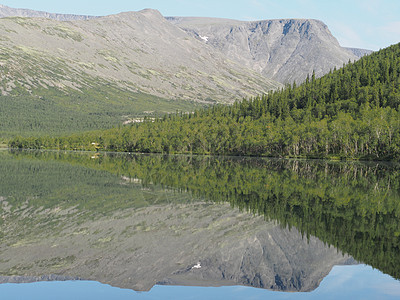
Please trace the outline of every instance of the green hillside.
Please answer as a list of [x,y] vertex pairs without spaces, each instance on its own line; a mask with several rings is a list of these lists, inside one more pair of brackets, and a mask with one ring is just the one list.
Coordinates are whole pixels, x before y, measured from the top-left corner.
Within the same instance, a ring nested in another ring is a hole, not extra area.
[[15,139],[9,143],[11,147],[78,149],[93,149],[92,143],[98,143],[98,149],[115,151],[212,154],[305,157],[344,157],[368,159],[400,159],[400,43],[367,56],[354,63],[350,63],[339,70],[334,70],[318,80],[314,75],[299,87],[294,84],[284,89],[264,96],[238,102],[230,106],[221,105],[199,110],[192,114],[171,115],[155,121],[149,121],[139,124],[64,138]]
[[31,94],[25,93],[16,93],[12,95],[0,96],[0,140],[18,136],[36,136],[69,134],[91,130],[111,128],[122,124],[136,118],[142,118],[146,116],[152,116],[175,112],[178,110],[191,111],[200,105],[192,102],[169,100],[138,92],[131,92],[109,84],[98,84],[93,87],[80,90],[67,89],[63,91],[55,88],[39,88]]
[[111,128],[135,118],[158,114],[170,113],[179,110],[189,111],[195,108],[196,104],[189,101],[173,101],[136,91],[133,87],[127,87],[127,82],[123,88],[115,81],[99,78],[72,68],[67,61],[60,58],[52,58],[46,53],[24,47],[14,48],[0,48],[0,99],[0,140],[18,136],[34,136],[68,134],[90,130]]

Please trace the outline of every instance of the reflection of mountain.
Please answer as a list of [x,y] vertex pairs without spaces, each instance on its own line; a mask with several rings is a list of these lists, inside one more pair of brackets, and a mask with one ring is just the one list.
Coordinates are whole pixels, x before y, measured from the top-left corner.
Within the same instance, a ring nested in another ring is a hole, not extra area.
[[335,248],[326,246],[316,238],[312,238],[308,241],[295,230],[281,229],[273,222],[265,222],[262,217],[256,217],[233,210],[226,205],[200,203],[178,205],[172,204],[125,210],[103,218],[76,224],[72,218],[69,228],[62,231],[53,236],[49,227],[43,228],[47,234],[35,241],[22,239],[15,244],[3,248],[1,255],[1,274],[6,275],[42,276],[49,274],[56,274],[69,278],[77,278],[94,280],[120,287],[138,290],[149,290],[155,283],[214,286],[223,285],[246,285],[277,290],[304,291],[314,290],[335,264],[343,264],[349,260],[349,256],[342,256]]
[[318,287],[319,283],[329,272],[332,267],[337,264],[354,263],[353,259],[346,255],[341,255],[335,248],[324,245],[321,241],[314,237],[307,240],[295,229],[290,230],[281,228],[273,225],[271,228],[257,232],[254,236],[250,236],[237,242],[231,240],[225,241],[225,247],[219,249],[210,256],[199,260],[197,264],[176,271],[159,284],[190,285],[194,286],[211,285],[244,285],[275,290],[288,291],[311,291]]
[[283,229],[275,222],[230,208],[228,204],[216,204],[182,193],[158,188],[150,184],[144,187],[136,180],[127,180],[128,174],[122,176],[55,161],[30,160],[23,157],[16,158],[1,152],[0,179],[2,224],[1,229],[0,268],[1,282],[46,280],[78,278],[98,281],[121,287],[147,291],[155,284],[226,285],[239,284],[278,290],[307,291],[315,289],[333,265],[354,262],[350,257],[344,256],[333,247],[329,247],[314,237],[305,238],[295,229]]
[[87,155],[68,153],[47,152],[43,153],[30,153],[32,157],[51,160],[59,160],[138,179],[144,187],[152,182],[157,185],[171,188],[177,191],[189,191],[194,195],[215,201],[226,201],[234,206],[257,213],[264,214],[267,218],[276,220],[284,226],[295,226],[302,233],[315,236],[327,244],[332,245],[355,258],[396,278],[400,279],[400,171],[399,164],[393,163],[361,162],[338,162],[311,160],[285,160],[249,158],[189,156],[135,155],[123,155],[105,154],[94,160]]

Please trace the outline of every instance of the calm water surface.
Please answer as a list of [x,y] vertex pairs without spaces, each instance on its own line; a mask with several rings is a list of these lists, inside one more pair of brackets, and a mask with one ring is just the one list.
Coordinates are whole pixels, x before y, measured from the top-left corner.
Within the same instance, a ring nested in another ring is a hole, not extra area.
[[0,293],[4,299],[54,299],[55,295],[60,299],[165,299],[271,298],[275,299],[314,298],[390,299],[400,297],[400,168],[399,164],[379,163],[308,161],[244,158],[221,158],[176,156],[45,152],[14,152],[0,151],[0,206],[1,212]]

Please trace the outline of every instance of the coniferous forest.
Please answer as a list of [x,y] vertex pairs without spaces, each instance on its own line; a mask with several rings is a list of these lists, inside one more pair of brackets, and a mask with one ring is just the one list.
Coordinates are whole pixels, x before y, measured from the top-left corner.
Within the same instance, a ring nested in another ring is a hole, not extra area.
[[320,78],[315,78],[314,74],[310,75],[303,84],[297,86],[295,82],[281,90],[271,92],[265,95],[250,99],[244,99],[231,105],[219,105],[189,113],[178,113],[150,119],[145,119],[144,122],[102,131],[95,131],[63,137],[50,137],[14,138],[8,143],[11,148],[30,148],[96,150],[156,153],[179,153],[292,157],[329,157],[363,159],[389,159],[398,160],[400,156],[400,43],[366,56],[354,63],[350,62],[341,69],[335,70]]

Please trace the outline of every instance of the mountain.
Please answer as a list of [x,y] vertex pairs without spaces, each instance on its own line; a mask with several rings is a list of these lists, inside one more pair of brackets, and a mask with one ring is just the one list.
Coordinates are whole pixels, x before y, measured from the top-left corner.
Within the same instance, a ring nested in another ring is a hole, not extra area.
[[[187,99],[203,101],[207,98],[221,102],[230,102],[235,98],[265,92],[280,85],[227,59],[221,54],[214,51],[208,46],[190,37],[177,27],[167,22],[159,12],[154,10],[144,10],[139,12],[129,12],[83,21],[59,22],[48,19],[26,18],[12,18],[0,19],[3,52],[7,52],[14,57],[13,66],[9,72],[16,70],[25,75],[25,81],[21,82],[28,89],[40,85],[47,87],[55,85],[68,86],[77,89],[86,84],[83,76],[114,82],[124,88],[134,91],[141,91],[169,99]],[[2,94],[7,94],[14,89],[10,82],[17,74],[10,73],[11,80],[3,82]],[[35,65],[35,73],[29,72],[30,64]],[[2,63],[7,67],[10,61],[6,61]],[[19,56],[24,60],[20,63]]]
[[188,266],[174,272],[158,284],[173,285],[205,286],[242,285],[279,291],[302,292],[309,292],[315,290],[319,285],[323,278],[327,276],[334,265],[357,264],[352,258],[339,252],[333,253],[337,249],[325,245],[314,236],[307,240],[295,229],[289,230],[267,223],[266,229],[256,232],[253,236],[233,241],[222,241],[226,246],[207,256],[199,258],[198,267]]
[[[149,291],[155,284],[164,285],[197,286],[219,286],[240,285],[280,291],[305,292],[315,290],[334,265],[357,264],[350,256],[344,255],[334,247],[327,246],[315,237],[305,238],[295,229],[289,230],[272,223],[266,223],[261,216],[252,221],[253,216],[229,212],[230,207],[212,207],[203,203],[192,205],[178,206],[174,205],[158,206],[134,212],[130,210],[113,216],[115,220],[105,219],[94,222],[84,222],[78,227],[69,226],[69,229],[62,232],[66,237],[49,237],[39,242],[16,246],[16,250],[3,253],[0,257],[8,260],[0,270],[1,274],[13,273],[9,276],[0,276],[0,283],[20,283],[40,281],[93,280],[118,287],[132,289],[136,291]],[[87,228],[86,239],[76,233],[83,227]],[[131,230],[129,224],[136,220],[146,224],[142,230],[136,221]],[[241,229],[239,225],[256,227],[249,232]],[[186,214],[187,219],[180,219],[178,214]],[[211,223],[206,224],[200,217]],[[159,223],[149,222],[149,218]],[[147,218],[143,218],[143,213],[147,214]],[[213,218],[212,213],[218,214]]]
[[101,17],[57,14],[0,6],[0,66],[0,99],[2,106],[0,113],[0,138],[5,139],[19,135],[53,135],[107,128],[177,111],[192,111],[202,106],[217,103],[229,104],[241,99],[263,94],[282,87],[282,83],[301,82],[314,70],[317,77],[324,74],[334,67],[358,58],[361,50],[347,50],[341,47],[322,22],[314,20],[271,20],[248,22],[222,19],[198,18],[163,17],[158,11],[149,9]]
[[178,109],[190,111],[200,103],[230,103],[238,99],[266,92],[282,85],[228,59],[222,54],[187,34],[166,20],[157,10],[144,10],[139,12],[131,12],[85,20],[62,22],[49,19],[12,17],[0,19],[1,54],[0,59],[0,86],[1,100],[4,108],[0,114],[4,114],[0,123],[0,135],[67,132],[115,126],[147,112],[168,113]]
[[344,63],[360,58],[352,52],[340,46],[327,27],[323,22],[311,19],[291,19],[248,21],[239,21],[227,19],[191,17],[168,17],[167,19],[204,43],[226,54],[230,58],[248,67],[258,71],[266,77],[285,83],[301,82],[305,81],[307,74],[311,75],[314,70],[317,78],[327,73],[335,67],[341,67]]
[[[317,20],[288,19],[274,20],[266,20],[247,22],[227,19],[190,17],[165,17],[172,23],[180,27],[191,35],[228,55],[228,57],[260,72],[268,78],[273,78],[283,83],[303,82],[308,74],[315,70],[317,76],[323,75],[334,67],[340,67],[347,62],[372,53],[370,50],[354,48],[342,48],[329,31],[326,25]],[[0,4],[0,17],[33,17],[47,18],[62,21],[86,20],[98,17],[92,16],[50,13],[25,9],[15,9]]]

